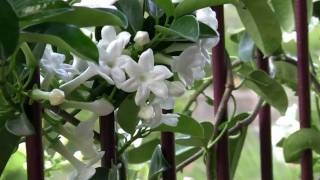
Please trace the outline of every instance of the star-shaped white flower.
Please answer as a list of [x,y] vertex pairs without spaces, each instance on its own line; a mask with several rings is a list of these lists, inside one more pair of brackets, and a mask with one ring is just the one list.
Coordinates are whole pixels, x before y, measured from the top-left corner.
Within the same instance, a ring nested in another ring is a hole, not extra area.
[[93,8],[110,8],[115,9],[115,7],[111,5],[113,4],[117,1],[119,0],[81,0],[81,2],[73,4],[76,6],[83,6]]
[[122,83],[120,87],[123,90],[127,92],[132,92],[136,91],[135,102],[138,105],[142,105],[148,98],[151,91],[155,95],[162,98],[166,99],[168,96],[168,88],[166,84],[165,85],[165,80],[169,78],[173,75],[167,67],[160,65],[154,66],[154,59],[153,50],[149,49],[142,53],[139,59],[138,63],[132,60],[127,64],[125,68],[128,75],[129,75],[129,79]]
[[181,80],[186,86],[191,87],[194,81],[202,78],[206,75],[205,74],[204,68],[207,63],[207,62],[206,58],[202,55],[201,50],[198,46],[190,46],[181,53],[179,57],[174,57],[174,60],[172,64],[172,68],[173,72],[177,72]]
[[56,76],[61,79],[65,81],[67,81],[71,79],[75,74],[77,72],[72,66],[68,64],[64,64],[65,59],[65,55],[54,52],[53,51],[51,45],[47,45],[45,49],[44,53],[40,61],[40,65],[43,70],[44,70],[46,74],[45,78],[49,78],[49,79],[53,77]]

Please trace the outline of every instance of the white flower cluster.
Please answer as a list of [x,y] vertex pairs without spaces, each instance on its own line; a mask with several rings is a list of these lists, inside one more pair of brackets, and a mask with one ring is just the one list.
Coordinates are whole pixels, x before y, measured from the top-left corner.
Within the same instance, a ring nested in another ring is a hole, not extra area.
[[[48,100],[52,106],[59,106],[65,109],[69,108],[82,109],[93,112],[97,116],[104,116],[114,112],[114,106],[107,100],[103,98],[90,102],[82,102],[67,100],[68,96],[81,85],[85,85],[91,89],[90,79],[95,76],[99,76],[105,80],[108,84],[113,85],[118,89],[128,93],[135,93],[135,102],[140,108],[138,115],[141,119],[144,125],[153,128],[163,124],[172,126],[176,126],[178,121],[179,115],[172,113],[164,113],[165,110],[170,110],[174,109],[174,99],[184,94],[185,88],[191,87],[195,80],[199,80],[205,76],[204,67],[210,63],[210,57],[207,51],[217,44],[219,38],[200,39],[197,43],[192,44],[184,49],[180,55],[175,57],[170,57],[171,64],[164,65],[155,63],[155,56],[153,50],[149,48],[139,54],[137,58],[132,58],[127,46],[133,45],[141,49],[151,42],[148,32],[142,31],[137,32],[131,43],[131,34],[125,31],[121,32],[117,32],[115,28],[111,26],[103,26],[101,33],[102,39],[97,42],[97,47],[99,51],[99,62],[95,63],[81,59],[74,55],[72,65],[64,63],[65,59],[64,55],[54,52],[50,46],[47,47],[41,60],[41,64],[44,76],[41,86],[47,90],[51,83],[53,78],[57,76],[62,84],[59,89],[55,89],[50,92],[44,92],[39,90],[35,90],[31,93],[35,100]],[[77,142],[82,153],[94,159],[101,158],[101,154],[91,147],[93,147],[93,140],[87,140],[94,138],[92,133],[94,121],[88,121],[80,124],[77,129],[81,129],[76,134],[72,134],[63,129],[60,129],[62,135],[75,142]],[[95,171],[89,166],[82,164],[71,154],[65,149],[61,143],[55,143],[54,149],[65,156],[76,168],[78,173],[74,177],[74,179],[80,179],[84,172],[90,177]],[[209,8],[197,10],[196,14],[197,20],[209,26],[215,31],[217,28],[217,22],[214,11]],[[175,72],[180,79],[172,80]],[[86,135],[83,140],[79,139],[82,135]],[[86,141],[92,144],[82,144]]]

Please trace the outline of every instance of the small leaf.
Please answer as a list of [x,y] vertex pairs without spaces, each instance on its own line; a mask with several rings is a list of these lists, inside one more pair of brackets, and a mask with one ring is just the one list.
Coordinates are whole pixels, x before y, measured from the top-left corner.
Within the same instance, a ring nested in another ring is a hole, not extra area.
[[175,8],[171,0],[154,0],[159,7],[164,10],[167,16],[172,16],[174,13]]
[[134,96],[129,96],[120,104],[119,109],[117,115],[117,120],[122,129],[131,134],[132,134],[135,132],[136,128],[137,125],[140,119],[139,120],[138,115],[140,108],[136,105],[134,100]]
[[200,151],[202,149],[199,147],[185,147],[176,151],[176,164],[178,165],[184,161],[189,158],[193,155]]
[[306,129],[301,129],[292,134],[287,138],[284,140],[283,145],[283,149],[284,157],[286,162],[297,162],[300,158],[304,150],[309,149],[311,149],[318,153],[320,153],[320,141],[319,136],[320,138],[320,132],[314,129],[308,128],[304,128]]
[[184,38],[186,39],[194,42],[198,40],[200,32],[199,28],[199,24],[195,17],[191,15],[187,15],[180,18],[173,22],[173,24],[168,28],[161,26],[157,25],[155,26],[156,30],[162,33],[163,34],[168,36],[172,38],[172,40],[176,40],[173,38]]
[[154,129],[151,130],[156,131],[167,131],[171,132],[180,133],[193,136],[199,137],[203,137],[203,129],[201,125],[195,120],[191,117],[181,114],[179,114],[179,120],[177,126],[174,127],[163,124],[159,126]]
[[203,142],[203,138],[194,137],[190,136],[187,136],[183,137],[179,137],[175,139],[175,143],[183,146],[192,146],[201,147],[205,146]]
[[292,0],[272,0],[270,1],[276,15],[282,27],[285,31],[290,32],[294,29],[294,5]]
[[148,179],[151,180],[158,180],[162,172],[168,169],[169,165],[167,161],[165,159],[162,153],[161,148],[160,146],[157,146],[152,156],[149,172]]
[[154,151],[157,146],[158,144],[159,146],[160,140],[158,139],[152,139],[154,140],[150,140],[141,144],[139,147],[130,149],[127,152],[127,159],[129,163],[136,164],[145,162],[151,159],[152,155]]
[[239,57],[241,61],[248,61],[253,60],[254,53],[255,49],[255,45],[253,41],[249,35],[249,34],[245,32],[242,36],[240,40],[239,47]]
[[33,126],[28,119],[25,113],[23,113],[18,116],[14,118],[10,119],[7,120],[5,126],[8,131],[13,134],[17,136],[28,136],[33,134],[34,132],[34,128]]
[[[105,8],[97,9],[90,8],[84,7],[74,7],[68,10],[61,13],[57,13],[56,15],[44,16],[33,15],[32,17],[24,18],[22,22],[22,26],[28,26],[41,23],[48,22],[54,22],[59,23],[72,24],[81,27],[102,26],[107,25],[120,26],[125,28],[129,24],[124,14],[118,10]],[[43,11],[39,13],[44,13]]]
[[262,51],[265,56],[270,55],[277,51],[281,48],[281,44],[282,34],[280,26],[276,17],[266,0],[253,1],[249,0],[242,0],[235,4],[240,18],[246,29],[246,30],[260,50]]
[[13,9],[7,0],[1,0],[0,3],[0,60],[2,59],[3,60],[8,58],[15,50],[17,48],[19,36],[19,28],[18,19]]
[[224,4],[236,2],[236,0],[200,0],[202,1],[196,0],[184,0],[176,7],[175,12],[175,16],[178,17],[182,16],[186,14],[189,14],[199,9],[205,8],[206,7],[222,5]]
[[157,5],[154,1],[155,0],[147,0],[146,3],[146,7],[148,11],[148,12],[152,17],[156,18],[160,18],[164,13],[164,11],[159,7]]
[[142,29],[144,17],[143,18],[144,13],[141,5],[139,1],[140,0],[118,0],[118,2],[116,4],[119,9],[125,14],[128,19],[129,24],[133,34]]
[[210,27],[207,25],[203,23],[199,22],[200,35],[199,36],[200,40],[202,38],[213,38],[218,36],[218,33]]
[[230,164],[230,170],[231,178],[233,179],[234,176],[237,168],[238,166],[239,161],[241,154],[245,141],[247,134],[247,127],[243,128],[240,131],[241,134],[237,137],[232,139],[233,138],[229,138],[229,154],[230,160],[229,158]]
[[265,72],[257,70],[252,72],[246,77],[245,86],[246,86],[254,91],[268,103],[277,109],[281,114],[285,113],[288,106],[288,98],[285,91],[281,85],[275,80],[269,77]]
[[66,50],[70,51],[76,55],[86,60],[91,60],[97,62],[99,58],[99,54],[96,45],[92,42],[90,38],[84,35],[77,26],[54,23],[47,23],[43,24],[37,25],[27,29],[26,32],[21,33],[21,40],[29,42],[39,42],[51,44]]
[[274,63],[276,70],[276,74],[275,78],[276,80],[292,89],[293,91],[297,91],[297,85],[298,87],[297,80],[297,67],[294,65],[286,62],[278,61],[279,62],[274,62]]

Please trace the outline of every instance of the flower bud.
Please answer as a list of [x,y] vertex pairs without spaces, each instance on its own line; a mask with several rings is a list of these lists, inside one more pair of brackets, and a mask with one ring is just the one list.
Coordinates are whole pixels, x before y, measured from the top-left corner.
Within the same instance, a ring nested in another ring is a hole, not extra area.
[[146,44],[150,42],[150,40],[148,32],[144,31],[138,31],[136,34],[136,36],[134,38],[135,43],[140,46],[144,46]]
[[65,99],[65,95],[63,91],[59,89],[53,89],[50,93],[49,97],[49,101],[51,105],[55,106],[59,105],[63,103]]

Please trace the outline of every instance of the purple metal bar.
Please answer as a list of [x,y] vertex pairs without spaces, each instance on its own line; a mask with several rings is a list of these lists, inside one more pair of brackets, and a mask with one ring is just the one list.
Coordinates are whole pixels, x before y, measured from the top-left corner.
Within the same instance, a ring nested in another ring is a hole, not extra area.
[[[43,157],[42,136],[42,121],[41,119],[42,109],[39,103],[35,102],[34,102],[30,105],[26,104],[25,107],[25,112],[33,126],[34,126],[35,134],[30,136],[26,137],[26,142],[27,164],[27,169],[28,179],[31,180],[44,180],[44,168]],[[33,79],[30,83],[30,84],[28,88],[31,89],[35,84],[40,85],[40,76],[39,69],[38,67],[33,75]]]
[[[310,128],[311,124],[310,117],[311,112],[310,109],[310,88],[309,77],[308,44],[308,31],[307,8],[307,0],[296,0],[295,7],[296,12],[295,15],[296,20],[297,42],[297,47],[298,69],[298,86],[299,104],[299,108],[300,128]],[[301,160],[301,180],[308,180],[313,179],[312,160],[312,154],[311,150],[306,150],[303,154]]]
[[[271,133],[271,115],[270,106],[269,104],[265,104],[261,109],[259,113],[259,117],[260,141],[260,147],[261,179],[264,180],[272,180],[273,178],[272,161],[272,154]],[[269,67],[268,60],[263,58],[263,56],[262,52],[258,50],[257,53],[257,64],[258,68],[266,72],[267,73],[269,73]]]
[[107,167],[105,168],[110,169],[115,162],[116,154],[116,145],[115,128],[115,124],[114,113],[108,114],[110,115],[100,117],[100,134],[101,150],[104,151],[105,151],[104,157],[102,158],[101,163],[102,167]]
[[[161,132],[161,149],[164,156],[169,165],[169,168],[165,171],[163,173],[163,180],[175,180],[177,179],[176,174],[175,152],[175,137],[174,133],[170,132]],[[163,113],[170,113],[173,111],[171,110],[163,110]]]
[[[224,21],[224,13],[223,6],[217,6],[212,8],[216,12],[216,16],[219,23],[218,30],[220,36],[220,40],[218,44],[212,51],[212,68],[214,80],[213,85],[214,83],[214,98],[215,102],[214,107],[214,111],[217,112],[220,103],[225,90],[226,79],[227,75],[227,67],[225,59],[226,53],[225,55]],[[216,149],[212,148],[211,152],[208,157],[207,162],[207,180],[214,180],[214,171],[213,166],[214,162],[214,157],[213,153],[217,152],[216,153],[216,176],[218,180],[230,180],[229,168],[228,145],[228,134],[226,133],[220,140],[217,144]],[[227,118],[227,113],[226,111],[223,119],[226,120]]]

